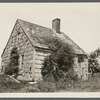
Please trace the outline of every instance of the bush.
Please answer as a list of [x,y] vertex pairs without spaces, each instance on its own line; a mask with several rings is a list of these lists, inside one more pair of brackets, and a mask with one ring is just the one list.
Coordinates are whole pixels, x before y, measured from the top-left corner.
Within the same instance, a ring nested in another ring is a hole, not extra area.
[[44,77],[43,76],[43,81],[46,82],[55,82],[55,78],[54,78],[53,74],[49,73],[51,74],[49,74]]
[[10,61],[6,68],[5,67],[5,71],[4,74],[9,75],[15,75],[16,78],[19,70],[18,68],[19,62],[18,61],[19,57],[18,53],[17,48],[13,48],[13,49],[10,56]]
[[98,60],[97,59],[100,53],[99,54],[100,50],[98,50],[100,49],[96,50],[95,51],[90,53],[88,60],[88,67],[89,65],[88,70],[89,72],[93,77],[94,73],[96,73],[100,72],[100,70],[99,65],[100,67]]
[[19,72],[17,65],[16,67],[11,65],[12,66],[8,65],[5,69],[5,75],[15,75],[15,77],[18,73],[18,70]]
[[39,81],[41,82],[38,82],[38,88],[40,91],[41,92],[55,92],[56,90],[55,83],[53,82],[44,81],[46,82],[42,81]]
[[70,87],[71,85],[68,80],[68,83],[66,80],[66,82],[62,80],[58,81],[60,82],[56,82],[56,91],[57,91],[61,90],[59,91],[64,90],[68,90],[69,89],[69,85]]
[[[59,76],[55,74],[57,72],[47,74],[44,78],[43,81],[42,81],[38,83],[38,88],[39,86],[40,91],[45,92],[52,92],[64,90],[69,90],[69,88],[70,88],[74,85],[75,81],[78,81],[78,79],[77,75],[74,75],[74,71],[73,68],[71,68],[66,72],[64,72],[60,70],[59,70],[58,74],[59,72]],[[61,76],[62,75],[62,77],[58,77]],[[57,78],[59,80],[56,80]],[[56,76],[56,79],[55,78]]]
[[[43,77],[46,78],[44,77],[51,75],[49,74],[53,75],[54,79],[57,81],[60,79],[58,78],[63,78],[64,74],[68,72],[69,70],[69,69],[73,68],[74,60],[73,61],[74,55],[73,54],[73,50],[71,46],[67,44],[68,45],[60,45],[60,42],[58,47],[58,45],[55,45],[56,48],[59,48],[55,50],[57,51],[52,52],[50,55],[46,57],[43,64],[42,71],[41,72]],[[69,72],[68,74],[70,74]],[[70,76],[72,76],[71,74]]]
[[[67,76],[67,73],[63,78],[59,78],[59,79],[57,82],[54,78],[53,75],[49,75],[51,76],[47,75],[43,81],[38,82],[38,88],[40,91],[41,92],[53,92],[60,91],[63,90],[61,91],[65,90],[69,90],[69,88],[74,87],[72,86],[76,83],[74,82],[77,81],[77,76],[72,76],[74,77],[70,76],[72,77]],[[69,74],[68,73],[68,75],[69,75]],[[72,78],[73,78],[73,79],[72,80]]]
[[75,75],[74,72],[73,68],[70,68],[66,73],[65,75],[66,81],[70,80],[74,81],[78,81],[78,77],[76,73]]

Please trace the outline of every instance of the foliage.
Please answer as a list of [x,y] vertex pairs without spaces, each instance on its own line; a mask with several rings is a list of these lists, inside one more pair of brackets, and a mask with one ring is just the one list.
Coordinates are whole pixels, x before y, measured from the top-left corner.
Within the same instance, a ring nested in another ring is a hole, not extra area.
[[100,70],[99,66],[100,66],[98,61],[97,58],[100,54],[100,49],[99,48],[93,52],[90,53],[88,61],[89,71],[92,76],[94,75],[94,73],[100,72]]
[[[42,71],[41,70],[43,77],[44,78],[48,76],[53,75],[55,81],[57,81],[61,78],[66,77],[68,77],[68,74],[71,74],[67,72],[70,71],[68,70],[73,68],[74,60],[73,62],[74,55],[72,54],[74,54],[72,46],[68,44],[61,44],[60,41],[54,40],[56,41],[52,41],[54,42],[50,48],[52,48],[52,52],[53,51],[50,55],[46,57],[43,64]],[[69,75],[71,76],[73,76],[73,75]],[[72,74],[73,74],[73,72],[71,73]]]
[[47,82],[41,81],[39,82],[38,83],[38,89],[42,92],[55,92],[56,90],[55,83],[53,82],[49,82],[45,81]]
[[20,83],[17,83],[14,81],[9,77],[5,75],[0,75],[0,93],[4,93],[4,92],[8,93],[12,92],[11,93],[15,92],[13,93],[22,92],[20,93],[30,92],[39,92],[39,90],[34,83],[34,85],[31,85],[24,81],[25,82],[21,81]]
[[17,75],[18,73],[18,68],[19,62],[18,61],[19,57],[17,49],[18,48],[14,48],[11,53],[10,61],[8,65],[5,69],[5,74],[8,75],[13,75],[13,74]]
[[95,51],[97,54],[98,57],[100,54],[100,48],[96,49]]
[[0,75],[0,93],[23,93],[36,92],[34,93],[39,92],[50,92],[48,91],[55,92],[100,92],[100,73],[96,73],[95,75],[94,73],[94,77],[91,77],[89,74],[89,78],[88,81],[72,81],[72,80],[64,82],[63,80],[59,80],[59,82],[46,82],[46,83],[43,81],[42,81],[38,83],[37,82],[37,86],[34,84],[32,85],[25,82],[16,83],[12,81],[9,77],[2,75]]

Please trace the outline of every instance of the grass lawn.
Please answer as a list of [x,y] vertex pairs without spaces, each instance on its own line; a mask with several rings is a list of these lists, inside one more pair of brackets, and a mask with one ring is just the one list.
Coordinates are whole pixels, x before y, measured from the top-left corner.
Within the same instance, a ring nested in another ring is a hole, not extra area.
[[74,83],[75,84],[71,86],[66,90],[68,91],[64,90],[60,90],[61,93],[61,91],[65,92],[69,92],[67,91],[72,92],[100,92],[100,73],[96,74],[95,73],[93,77],[89,75],[89,77],[88,81],[78,81]]
[[28,82],[24,82],[16,83],[9,78],[9,77],[2,75],[0,75],[0,93],[2,93],[6,92],[7,93],[12,92],[16,93],[21,92],[21,93],[28,92],[35,92],[33,91],[37,92],[38,91],[36,87],[36,85],[32,85],[27,83]]
[[39,84],[35,85],[28,84],[27,82],[23,82],[17,83],[13,82],[9,77],[2,75],[0,75],[0,93],[5,93],[5,92],[7,93],[12,92],[16,93],[21,92],[21,93],[28,92],[100,92],[100,73],[96,74],[94,74],[94,77],[89,76],[89,80],[87,81],[78,81],[73,83],[72,85],[68,86],[68,84],[60,82],[61,83],[56,83],[56,86],[55,83],[49,83],[51,82],[44,83],[46,82],[40,82]]

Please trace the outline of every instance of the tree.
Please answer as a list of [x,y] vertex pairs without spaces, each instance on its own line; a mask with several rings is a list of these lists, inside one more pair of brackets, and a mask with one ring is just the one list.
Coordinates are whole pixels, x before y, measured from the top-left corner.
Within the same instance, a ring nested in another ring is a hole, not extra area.
[[18,53],[17,48],[13,48],[12,52],[11,50],[10,61],[8,65],[5,69],[5,72],[3,72],[7,75],[15,75],[15,77],[18,73],[18,68],[19,62],[18,61],[19,57]]
[[88,61],[89,71],[92,76],[95,75],[93,74],[99,72],[100,68],[99,70],[99,64],[97,59],[99,51],[100,50],[95,50],[94,52],[90,53]]
[[98,57],[100,54],[100,48],[96,49],[95,51],[97,54]]
[[[66,79],[68,77],[73,78],[74,72],[73,71],[73,66],[74,60],[73,62],[74,55],[72,54],[74,54],[72,46],[68,44],[61,44],[60,42],[56,41],[51,45],[54,46],[49,48],[52,48],[52,53],[48,56],[45,58],[42,69],[41,73],[42,73],[43,78],[47,77],[52,75],[54,79],[54,80],[58,81],[60,78],[64,78]],[[72,73],[73,75],[71,75]]]

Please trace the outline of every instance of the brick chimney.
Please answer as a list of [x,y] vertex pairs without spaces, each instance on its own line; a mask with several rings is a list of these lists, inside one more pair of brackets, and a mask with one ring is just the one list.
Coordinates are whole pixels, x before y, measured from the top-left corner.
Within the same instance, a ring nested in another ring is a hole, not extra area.
[[60,33],[60,20],[61,19],[57,18],[53,20],[52,23],[52,28],[53,32]]

